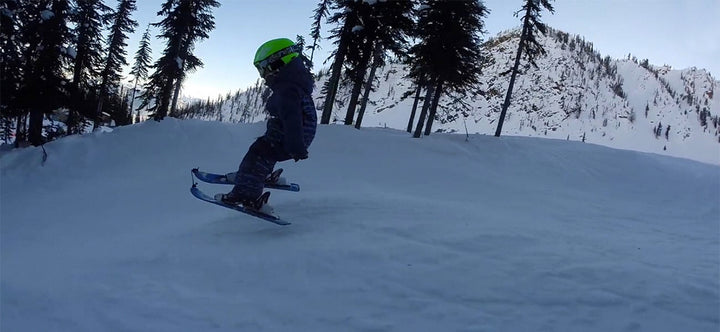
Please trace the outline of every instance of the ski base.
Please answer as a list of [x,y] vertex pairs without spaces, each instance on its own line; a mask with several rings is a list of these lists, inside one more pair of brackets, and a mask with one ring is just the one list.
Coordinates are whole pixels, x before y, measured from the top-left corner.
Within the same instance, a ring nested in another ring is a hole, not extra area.
[[204,193],[194,184],[191,188],[191,193],[197,198],[204,201],[214,204],[241,212],[264,220],[270,222],[274,223],[278,225],[290,225],[291,223],[280,219],[279,217],[270,215],[257,211],[245,208],[239,205],[232,205],[221,202],[210,196]]

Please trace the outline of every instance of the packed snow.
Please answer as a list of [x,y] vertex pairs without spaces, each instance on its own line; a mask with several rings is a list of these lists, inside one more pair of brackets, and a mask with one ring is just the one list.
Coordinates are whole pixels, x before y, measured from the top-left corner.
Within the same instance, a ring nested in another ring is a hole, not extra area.
[[[279,226],[195,199],[190,193],[192,167],[215,172],[234,171],[250,143],[265,130],[262,123],[252,125],[165,119],[82,136],[72,136],[46,144],[47,159],[43,164],[41,147],[16,150],[0,154],[0,242],[1,248],[0,331],[654,331],[718,331],[720,324],[720,166],[572,141],[521,137],[502,137],[437,134],[413,140],[406,132],[388,129],[355,129],[344,126],[320,126],[308,161],[281,163],[289,180],[301,184],[301,193],[274,191],[270,199],[279,215],[293,225]],[[228,191],[229,187],[199,183],[201,189],[210,194]]]

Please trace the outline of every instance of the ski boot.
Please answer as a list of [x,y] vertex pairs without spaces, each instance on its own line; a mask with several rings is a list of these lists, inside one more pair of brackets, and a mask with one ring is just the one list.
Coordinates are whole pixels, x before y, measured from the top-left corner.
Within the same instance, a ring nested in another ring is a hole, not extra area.
[[[284,170],[282,168],[278,168],[278,169],[272,172],[265,180],[265,185],[276,185],[281,186],[289,184],[286,178],[280,176]],[[225,176],[228,181],[232,183],[236,183],[237,172],[233,172],[231,173],[227,173]]]
[[215,195],[215,199],[229,205],[239,205],[247,209],[257,211],[266,214],[270,215],[274,215],[274,210],[271,206],[267,204],[270,196],[270,192],[265,192],[255,199],[246,199],[238,198],[230,194],[224,194],[220,193]]

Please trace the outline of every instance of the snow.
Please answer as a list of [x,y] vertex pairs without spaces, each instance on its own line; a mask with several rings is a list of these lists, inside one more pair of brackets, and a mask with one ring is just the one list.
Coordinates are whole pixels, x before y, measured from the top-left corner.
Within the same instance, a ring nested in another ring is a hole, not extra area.
[[[49,157],[41,167],[41,148],[14,150],[0,155],[0,241],[2,257],[0,273],[0,330],[7,331],[576,331],[717,331],[720,326],[720,262],[720,167],[688,160],[562,140],[520,137],[471,135],[468,143],[463,135],[437,134],[415,140],[403,131],[321,125],[307,161],[281,163],[289,180],[302,184],[300,193],[274,191],[270,199],[279,215],[293,224],[284,228],[197,200],[189,194],[191,167],[220,172],[234,170],[249,144],[264,131],[264,124],[239,124],[167,119],[62,139],[44,145]],[[228,187],[200,183],[200,188],[210,194],[225,191]]]
[[358,25],[354,26],[351,30],[351,32],[356,33],[363,30],[364,28],[364,27],[360,25]]
[[75,59],[77,56],[77,52],[75,48],[71,46],[65,49],[65,53],[73,59]]
[[54,12],[53,12],[49,10],[43,10],[40,14],[42,20],[48,20],[54,17],[55,16]]
[[[537,37],[548,53],[537,59],[538,69],[530,68],[516,80],[510,106],[503,127],[502,135],[539,137],[579,141],[585,138],[586,142],[624,149],[661,154],[720,165],[720,128],[711,123],[705,126],[701,125],[696,107],[705,108],[715,117],[720,116],[720,98],[710,96],[709,92],[719,89],[720,83],[706,71],[692,68],[681,70],[661,69],[657,78],[638,64],[628,60],[611,60],[611,66],[617,66],[617,78],[622,80],[627,98],[622,98],[610,89],[616,79],[602,74],[605,70],[598,60],[578,46],[573,51],[550,35]],[[465,123],[460,115],[453,121],[435,121],[432,129],[464,134],[466,123],[469,133],[494,135],[510,77],[500,74],[513,66],[518,39],[506,32],[497,36],[499,41],[484,50],[489,60],[478,83],[484,95],[462,97],[444,94],[440,101],[437,119],[444,119],[464,108],[453,100],[459,97],[466,104],[465,111],[468,115]],[[378,71],[379,84],[370,95],[370,102],[362,124],[366,127],[406,128],[414,100],[413,95],[403,100],[403,93],[414,91],[415,87],[406,77],[408,70],[403,64],[391,63]],[[344,120],[351,86],[338,91],[332,118]],[[660,122],[664,128],[671,126],[670,137],[655,137],[653,130]],[[317,88],[314,94],[316,105],[322,105],[325,100],[321,89]],[[673,96],[661,84],[664,79],[677,96]],[[316,87],[323,86],[329,75],[325,75],[318,80]],[[694,99],[693,106],[684,101],[688,95]],[[645,109],[648,104],[650,109],[646,116]]]

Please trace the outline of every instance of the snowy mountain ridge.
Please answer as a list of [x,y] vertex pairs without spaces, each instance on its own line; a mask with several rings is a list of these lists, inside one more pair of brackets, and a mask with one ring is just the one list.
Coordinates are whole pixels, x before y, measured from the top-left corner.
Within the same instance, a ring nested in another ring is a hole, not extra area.
[[[626,59],[613,59],[601,56],[591,43],[578,36],[551,29],[548,34],[539,38],[547,53],[536,60],[538,68],[526,67],[516,81],[513,97],[503,129],[503,135],[541,137],[589,142],[619,148],[676,156],[720,165],[720,98],[714,93],[720,84],[708,71],[695,68],[675,70],[667,66],[656,66],[630,56]],[[501,75],[511,67],[520,34],[513,29],[488,40],[483,46],[486,59],[477,91],[471,96],[443,95],[434,131],[464,133],[494,134],[501,106],[508,86],[509,75]],[[405,78],[406,70],[402,64],[392,63],[379,70],[362,126],[406,129],[413,102],[413,83]],[[232,122],[251,122],[264,120],[263,105],[268,92],[259,82],[254,86],[213,103],[198,103],[189,107],[185,117]],[[335,105],[333,121],[343,121],[351,87],[341,86]],[[318,107],[324,102],[320,89],[328,77],[327,70],[322,70],[317,77],[315,100]]]

